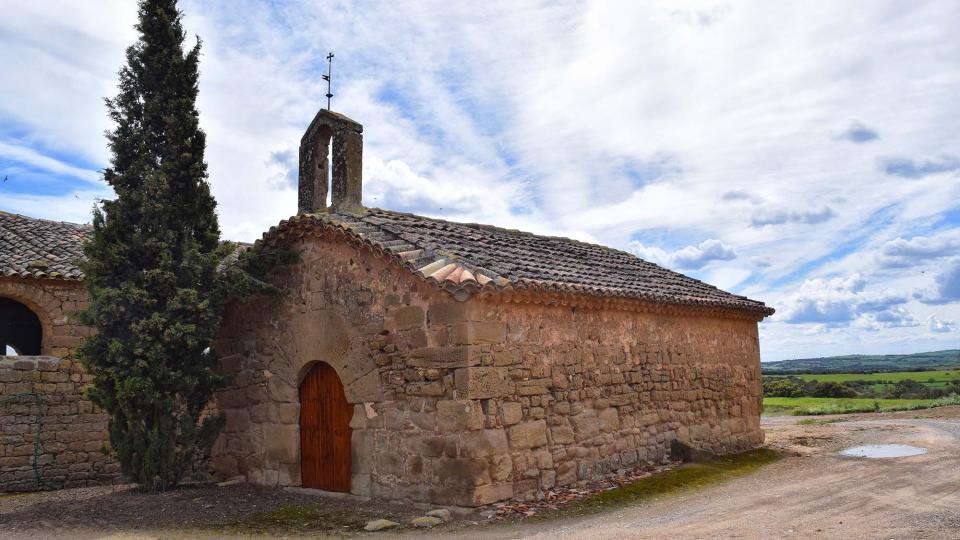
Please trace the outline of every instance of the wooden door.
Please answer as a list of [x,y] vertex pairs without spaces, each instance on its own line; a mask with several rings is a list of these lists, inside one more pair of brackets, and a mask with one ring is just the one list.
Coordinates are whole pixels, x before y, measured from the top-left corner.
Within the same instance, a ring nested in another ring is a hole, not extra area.
[[302,486],[338,492],[349,492],[351,487],[351,430],[349,426],[354,407],[347,402],[342,384],[334,369],[326,363],[318,363],[309,372],[300,385],[300,406],[301,474]]

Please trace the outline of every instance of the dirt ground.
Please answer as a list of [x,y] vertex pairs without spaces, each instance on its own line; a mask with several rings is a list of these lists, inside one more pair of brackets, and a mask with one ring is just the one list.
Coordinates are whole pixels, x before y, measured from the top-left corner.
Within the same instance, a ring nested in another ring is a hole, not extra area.
[[[456,523],[432,530],[367,533],[356,532],[369,517],[385,517],[404,522],[423,511],[410,507],[323,499],[323,512],[339,513],[337,522],[357,525],[313,535],[360,536],[375,538],[428,538],[541,539],[545,540],[626,538],[637,539],[689,538],[960,539],[960,406],[919,411],[805,418],[784,416],[763,418],[769,447],[782,451],[787,457],[750,474],[709,487],[586,517],[562,517],[553,521],[517,522],[480,526],[470,524],[483,519],[477,514],[458,516]],[[117,488],[96,488],[0,497],[0,538],[128,539],[167,538],[271,538],[270,529],[250,529],[244,534],[217,525],[236,522],[251,514],[284,506],[318,504],[315,497],[242,485],[222,488],[211,486],[180,490],[156,497]],[[838,451],[850,445],[896,443],[925,447],[928,453],[914,457],[872,460],[839,456]]]

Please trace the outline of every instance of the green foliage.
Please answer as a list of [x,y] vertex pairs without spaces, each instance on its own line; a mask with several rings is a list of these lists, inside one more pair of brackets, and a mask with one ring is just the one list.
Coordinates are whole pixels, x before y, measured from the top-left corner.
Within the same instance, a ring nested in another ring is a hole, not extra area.
[[199,44],[184,52],[184,33],[175,0],[142,0],[139,5],[139,40],[126,51],[127,64],[119,72],[119,95],[107,101],[109,115],[117,126],[107,136],[113,157],[104,177],[118,196],[94,210],[92,239],[86,247],[84,268],[91,303],[82,320],[97,327],[97,334],[87,339],[80,354],[95,382],[88,395],[110,415],[109,432],[112,449],[125,474],[146,490],[161,490],[172,486],[203,461],[223,424],[222,416],[204,414],[214,390],[224,382],[215,370],[219,362],[208,346],[219,326],[228,287],[222,286],[217,269],[225,256],[204,163],[205,135],[199,126],[197,107]]
[[949,405],[960,405],[960,396],[955,395],[935,400],[921,399],[900,399],[824,398],[804,397],[796,398],[768,397],[763,400],[764,412],[770,414],[815,415],[858,413],[867,412],[887,412],[923,409]]
[[856,391],[845,384],[832,381],[818,381],[813,384],[813,388],[809,395],[813,397],[846,398],[858,397]]
[[293,251],[277,249],[259,245],[255,248],[245,249],[231,243],[226,243],[225,248],[228,254],[222,267],[222,282],[225,288],[225,293],[230,299],[244,300],[257,295],[275,295],[284,292],[268,279],[271,271],[278,266],[291,264],[299,260],[299,254]]
[[804,394],[804,382],[794,378],[764,378],[763,385],[763,395],[766,397],[802,397]]
[[822,374],[764,375],[764,395],[768,397],[848,397],[894,399],[938,399],[960,393],[960,372],[954,370],[946,371],[937,370],[921,372],[892,372],[869,374]]
[[844,398],[858,397],[857,392],[847,384],[831,381],[804,380],[791,376],[789,377],[764,377],[763,392],[765,397],[821,397]]

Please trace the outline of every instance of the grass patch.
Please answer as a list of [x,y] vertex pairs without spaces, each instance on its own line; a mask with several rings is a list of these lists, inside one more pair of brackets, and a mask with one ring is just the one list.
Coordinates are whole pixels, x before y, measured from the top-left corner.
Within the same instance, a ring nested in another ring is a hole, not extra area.
[[314,532],[337,533],[353,533],[361,531],[368,521],[382,517],[396,521],[401,521],[397,516],[370,513],[359,509],[325,508],[321,503],[301,506],[293,505],[285,506],[269,511],[255,513],[226,527],[231,532],[254,534],[268,533],[272,535]]
[[[940,371],[894,372],[866,373],[838,373],[816,374],[796,374],[791,376],[807,381],[816,380],[826,382],[874,381],[886,381],[895,382],[910,379],[920,383],[929,384],[931,380],[935,383],[944,384],[960,378],[960,370],[945,370]],[[764,375],[771,378],[783,378],[787,375],[774,374]]]
[[859,398],[812,398],[808,397],[794,398],[782,398],[778,397],[764,398],[764,412],[773,414],[812,415],[844,414],[870,412],[888,412],[924,409],[949,405],[960,405],[960,396],[953,396],[935,400],[913,399],[881,399]]
[[665,472],[644,478],[632,483],[599,493],[591,497],[571,502],[558,509],[538,514],[535,518],[551,518],[592,513],[639,503],[702,488],[753,472],[763,466],[776,461],[782,456],[771,449],[758,449],[743,453],[720,457],[708,462],[685,464]]
[[797,420],[796,425],[824,425],[828,424],[835,423],[842,421],[841,419],[830,419],[808,418]]

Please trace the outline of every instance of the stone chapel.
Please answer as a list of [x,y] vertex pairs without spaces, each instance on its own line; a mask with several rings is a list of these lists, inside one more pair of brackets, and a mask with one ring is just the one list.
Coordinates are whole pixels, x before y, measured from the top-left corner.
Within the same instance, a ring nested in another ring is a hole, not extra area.
[[[215,407],[226,414],[227,425],[215,447],[212,464],[217,476],[273,486],[301,486],[371,497],[476,506],[507,499],[536,497],[557,485],[568,485],[668,457],[673,440],[716,453],[738,452],[759,445],[762,399],[757,324],[773,309],[608,247],[478,224],[459,223],[362,206],[362,126],[341,114],[321,109],[301,139],[298,214],[270,229],[251,249],[274,247],[298,252],[298,262],[274,269],[272,278],[286,294],[237,301],[229,306],[219,335],[213,344],[232,383],[216,394]],[[0,346],[10,344],[20,355],[0,360],[0,396],[26,390],[73,395],[87,380],[70,352],[91,330],[71,323],[66,313],[83,305],[82,276],[74,263],[87,228],[0,213]],[[51,424],[66,429],[80,424],[84,444],[50,444],[50,463],[62,485],[93,483],[116,473],[111,464],[85,450],[104,441],[103,419],[78,396]],[[29,482],[26,457],[14,456],[27,442],[5,443],[0,465],[0,483]]]

